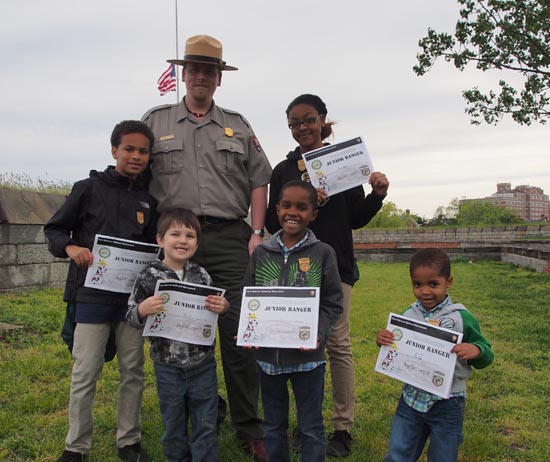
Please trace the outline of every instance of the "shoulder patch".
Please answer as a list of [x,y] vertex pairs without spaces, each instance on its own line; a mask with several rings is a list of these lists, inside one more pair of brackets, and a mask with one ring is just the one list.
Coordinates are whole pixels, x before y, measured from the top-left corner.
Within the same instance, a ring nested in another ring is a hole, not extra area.
[[252,136],[251,139],[254,146],[258,152],[261,152],[262,150],[261,146],[256,136]]

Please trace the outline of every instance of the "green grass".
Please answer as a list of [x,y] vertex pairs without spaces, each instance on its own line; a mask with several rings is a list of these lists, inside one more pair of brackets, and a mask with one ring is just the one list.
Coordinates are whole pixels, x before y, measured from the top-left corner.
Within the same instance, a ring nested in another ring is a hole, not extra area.
[[[454,300],[462,302],[476,315],[495,352],[495,362],[489,368],[475,372],[469,383],[465,428],[465,441],[461,449],[460,462],[544,462],[550,459],[550,337],[547,332],[550,312],[550,276],[495,262],[466,263],[453,264],[455,283],[451,292]],[[0,321],[23,325],[25,329],[2,334],[0,340],[0,460],[9,462],[32,461],[54,462],[63,449],[67,423],[67,409],[70,380],[71,359],[59,336],[64,310],[59,289],[0,294]],[[356,364],[356,418],[352,456],[346,460],[353,462],[379,462],[385,453],[392,417],[401,387],[400,383],[373,371],[378,349],[375,344],[376,332],[385,325],[389,311],[400,313],[413,300],[406,264],[360,264],[361,279],[354,289],[352,313],[353,346]],[[89,461],[117,461],[114,446],[117,373],[116,361],[106,364],[99,382],[95,408],[94,444]],[[155,461],[163,461],[160,439],[162,430],[151,363],[148,359],[146,387],[143,408],[143,441]],[[220,461],[250,461],[238,447],[227,420],[220,433]],[[324,410],[327,432],[331,431],[330,377],[326,377],[327,389]],[[222,383],[220,393],[225,395]]]

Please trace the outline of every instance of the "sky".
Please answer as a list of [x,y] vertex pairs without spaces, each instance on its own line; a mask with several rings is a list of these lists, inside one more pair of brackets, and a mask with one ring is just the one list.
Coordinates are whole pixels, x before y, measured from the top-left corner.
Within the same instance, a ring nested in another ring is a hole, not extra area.
[[[4,142],[0,173],[26,174],[33,178],[73,182],[87,176],[90,169],[102,169],[112,162],[109,139],[113,126],[123,119],[139,119],[150,107],[176,103],[176,92],[161,97],[156,87],[157,79],[176,55],[176,35],[179,41],[178,57],[182,56],[186,37],[206,33],[222,41],[224,61],[240,70],[225,73],[214,97],[217,104],[242,113],[252,125],[273,167],[295,148],[284,113],[289,102],[302,93],[316,93],[327,103],[328,119],[335,121],[333,143],[363,135],[375,169],[386,174],[390,182],[388,198],[399,208],[429,218],[438,206],[447,206],[453,198],[477,198],[494,194],[498,182],[539,186],[550,194],[549,126],[536,124],[526,127],[505,119],[496,126],[471,126],[461,91],[477,86],[483,91],[496,88],[501,74],[477,71],[472,67],[461,73],[452,64],[440,61],[422,78],[413,73],[419,41],[430,27],[439,32],[453,32],[459,14],[456,0],[411,0],[396,3],[367,0],[341,0],[337,2],[301,0],[178,1],[178,30],[176,34],[175,0],[3,0],[0,21],[0,138]],[[180,97],[186,92],[182,83]]]

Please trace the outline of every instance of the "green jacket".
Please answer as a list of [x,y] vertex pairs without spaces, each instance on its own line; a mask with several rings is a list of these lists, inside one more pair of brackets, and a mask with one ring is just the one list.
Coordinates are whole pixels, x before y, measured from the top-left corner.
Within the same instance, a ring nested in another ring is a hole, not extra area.
[[[481,369],[486,367],[493,362],[494,356],[490,343],[482,334],[478,321],[473,315],[464,305],[457,303],[453,303],[449,295],[447,298],[448,303],[433,311],[434,315],[432,319],[439,320],[440,326],[463,334],[462,342],[474,344],[480,349],[481,353],[475,360],[467,361],[457,358],[455,368],[455,372],[451,389],[451,393],[466,391],[466,381],[472,374],[472,368]],[[424,315],[425,311],[419,302],[416,302],[406,309],[403,315],[420,321],[425,321]]]

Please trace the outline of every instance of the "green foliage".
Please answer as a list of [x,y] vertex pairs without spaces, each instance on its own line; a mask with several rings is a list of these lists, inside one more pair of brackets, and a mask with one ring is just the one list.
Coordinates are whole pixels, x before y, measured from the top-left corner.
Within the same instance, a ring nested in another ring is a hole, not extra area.
[[491,90],[487,95],[475,87],[462,93],[467,103],[466,113],[472,117],[471,122],[479,125],[481,120],[489,124],[496,124],[508,113],[517,123],[529,125],[533,122],[546,123],[550,115],[550,2],[546,0],[457,0],[461,6],[460,17],[457,23],[454,36],[448,33],[438,33],[430,28],[427,36],[418,41],[422,51],[417,56],[418,64],[412,68],[419,77],[429,71],[439,56],[454,64],[457,69],[462,70],[470,63],[475,63],[478,70],[485,71],[492,69],[511,71],[520,78],[524,88],[518,88],[500,79],[498,93]]
[[440,206],[436,208],[433,219],[428,222],[427,226],[431,227],[440,226],[452,226],[457,224],[457,219],[459,207],[459,202],[458,198],[453,198],[450,202],[448,206]]
[[375,216],[363,229],[385,229],[404,228],[407,224],[407,219],[413,220],[410,216],[407,218],[406,213],[402,210],[398,208],[394,202],[389,201],[384,203],[382,207]]
[[[450,292],[455,301],[464,303],[478,318],[483,332],[491,342],[496,356],[494,364],[482,371],[475,371],[468,383],[468,400],[460,461],[500,462],[505,461],[538,462],[547,460],[550,452],[550,413],[550,394],[550,338],[544,321],[550,316],[548,275],[496,262],[456,263],[452,264],[455,282]],[[67,425],[67,411],[72,361],[59,335],[64,313],[61,289],[0,294],[0,321],[21,324],[25,328],[0,337],[0,460],[8,462],[40,461],[53,462],[62,453]],[[359,262],[361,278],[354,288],[351,315],[351,331],[356,373],[356,397],[353,451],[347,462],[379,462],[385,454],[392,418],[402,386],[397,381],[373,371],[378,351],[375,341],[377,331],[385,326],[389,312],[400,312],[413,301],[407,263],[381,264]],[[117,360],[106,364],[100,377],[94,409],[94,442],[88,461],[93,462],[117,460],[114,438],[118,374]],[[162,429],[152,363],[146,360],[146,381],[142,412],[143,442],[153,460],[163,460],[160,442]],[[227,420],[220,431],[220,461],[252,462],[240,449]],[[323,413],[328,433],[333,430],[330,421],[332,406],[330,379],[327,372]],[[221,395],[225,397],[222,372],[218,366]],[[292,406],[291,427],[296,425],[295,410]],[[297,462],[300,458],[295,454],[292,461]]]
[[72,184],[62,180],[54,181],[47,178],[40,178],[32,179],[29,175],[21,173],[17,174],[9,172],[11,173],[0,173],[0,188],[4,188],[9,189],[41,192],[57,194],[68,194],[72,188]]
[[505,208],[494,205],[486,201],[480,200],[469,200],[461,205],[457,218],[457,223],[462,226],[474,226],[491,225],[508,224],[521,223],[524,221]]
[[523,220],[505,208],[493,205],[489,202],[482,200],[471,200],[465,201],[459,206],[459,199],[455,198],[450,201],[449,206],[438,206],[434,214],[434,218],[428,222],[426,226],[430,227],[461,226],[477,226],[507,224],[523,223]]

